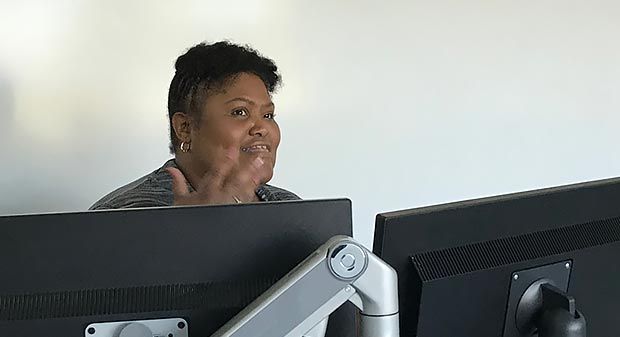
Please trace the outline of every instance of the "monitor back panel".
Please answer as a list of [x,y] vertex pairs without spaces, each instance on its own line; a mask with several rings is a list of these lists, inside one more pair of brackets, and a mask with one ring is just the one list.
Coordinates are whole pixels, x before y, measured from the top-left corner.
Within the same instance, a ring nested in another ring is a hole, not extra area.
[[607,336],[620,334],[617,324],[617,314],[612,304],[620,301],[620,264],[615,261],[620,255],[620,178],[579,184],[381,214],[377,216],[373,251],[397,270],[399,277],[399,298],[401,314],[401,333],[402,337],[419,336],[502,336],[512,275],[517,271],[564,261],[572,261],[568,293],[576,298],[578,308],[586,316],[589,336]]
[[[179,207],[10,216],[0,216],[0,336],[39,336],[43,331],[48,336],[84,336],[84,327],[94,322],[171,317],[185,318],[188,322],[190,336],[208,336],[331,237],[339,234],[352,235],[351,206],[349,199],[193,207]],[[331,316],[328,332],[330,336],[353,336],[354,317],[352,306],[347,306]]]

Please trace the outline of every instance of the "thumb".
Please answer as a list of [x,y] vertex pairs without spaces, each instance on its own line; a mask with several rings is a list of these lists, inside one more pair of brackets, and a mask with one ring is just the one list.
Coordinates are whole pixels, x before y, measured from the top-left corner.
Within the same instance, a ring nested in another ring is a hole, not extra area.
[[172,178],[172,189],[174,197],[180,197],[185,196],[190,194],[187,181],[183,174],[180,170],[176,168],[168,167],[166,170]]

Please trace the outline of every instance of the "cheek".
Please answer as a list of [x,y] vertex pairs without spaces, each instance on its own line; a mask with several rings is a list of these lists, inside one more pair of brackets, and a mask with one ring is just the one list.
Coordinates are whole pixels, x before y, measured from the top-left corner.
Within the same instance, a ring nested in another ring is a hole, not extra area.
[[243,129],[235,125],[228,125],[224,123],[212,123],[212,124],[203,126],[200,131],[200,135],[199,140],[204,148],[223,148],[238,147],[243,139],[244,133]]
[[234,126],[230,126],[226,129],[220,131],[221,134],[222,144],[228,147],[240,147],[243,142],[246,138],[248,133],[246,127],[242,125],[236,125]]
[[281,132],[279,126],[276,124],[274,124],[273,129],[271,132],[271,133],[273,136],[273,141],[276,146],[276,149],[279,144],[281,139]]

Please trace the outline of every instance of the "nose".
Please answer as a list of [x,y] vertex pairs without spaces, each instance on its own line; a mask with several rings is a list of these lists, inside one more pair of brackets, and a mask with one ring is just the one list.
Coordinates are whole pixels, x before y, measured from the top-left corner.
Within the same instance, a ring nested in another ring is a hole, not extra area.
[[262,118],[256,120],[252,126],[249,132],[250,135],[253,136],[259,137],[263,137],[267,136],[269,132],[268,130],[267,123],[269,122]]

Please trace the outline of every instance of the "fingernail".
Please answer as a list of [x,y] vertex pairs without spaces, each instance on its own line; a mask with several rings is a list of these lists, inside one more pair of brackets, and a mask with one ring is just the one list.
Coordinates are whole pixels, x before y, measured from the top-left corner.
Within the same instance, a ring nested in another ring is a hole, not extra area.
[[235,160],[236,151],[238,150],[231,148],[225,150],[225,156],[229,159]]

